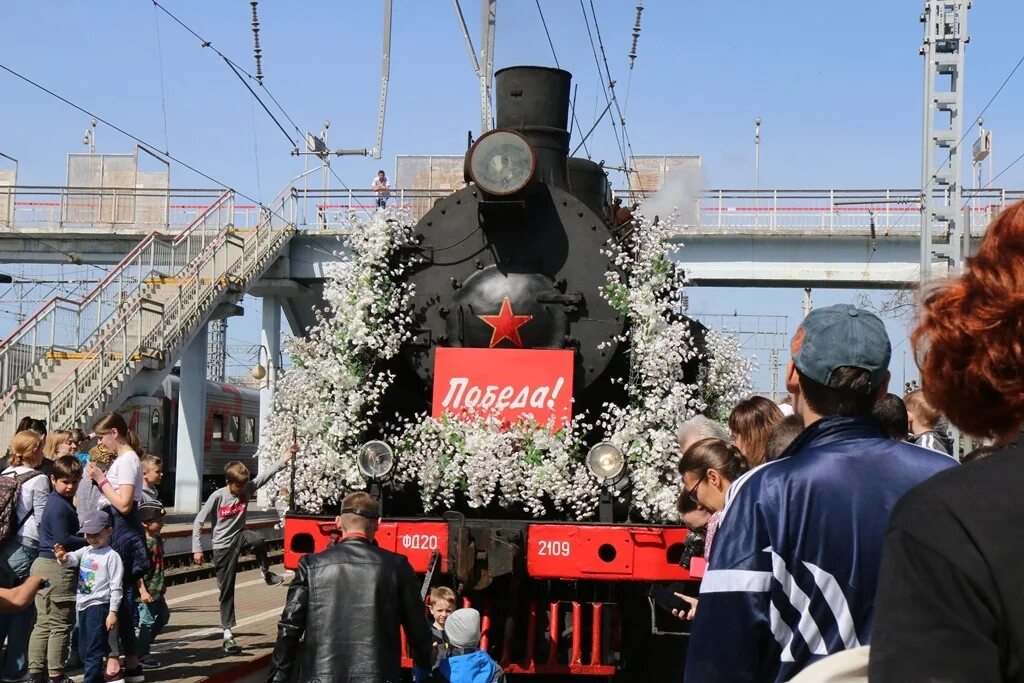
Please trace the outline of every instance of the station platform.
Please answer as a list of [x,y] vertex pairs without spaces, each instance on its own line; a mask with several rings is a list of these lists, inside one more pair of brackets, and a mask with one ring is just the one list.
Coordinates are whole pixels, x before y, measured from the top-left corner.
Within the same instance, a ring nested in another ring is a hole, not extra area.
[[[145,671],[147,682],[178,681],[186,683],[222,683],[259,678],[259,673],[265,669],[276,638],[277,622],[284,606],[288,583],[293,576],[280,565],[275,565],[271,570],[284,576],[285,584],[278,586],[267,586],[257,569],[241,572],[237,575],[235,603],[237,624],[233,631],[237,642],[244,649],[241,655],[232,656],[224,653],[218,606],[218,590],[214,578],[170,586],[165,595],[171,614],[170,622],[153,646],[151,656],[161,662],[163,666]],[[81,670],[72,673],[76,681],[81,681]]]

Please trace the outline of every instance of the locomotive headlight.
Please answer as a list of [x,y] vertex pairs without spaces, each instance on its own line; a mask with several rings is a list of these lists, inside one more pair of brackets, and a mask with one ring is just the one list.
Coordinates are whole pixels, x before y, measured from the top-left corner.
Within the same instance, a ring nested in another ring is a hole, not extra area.
[[528,141],[519,133],[508,130],[493,130],[483,135],[478,139],[469,153],[468,168],[470,178],[485,193],[498,196],[506,196],[521,191],[534,176],[537,161],[535,151]]
[[357,466],[360,473],[364,478],[371,480],[382,480],[394,469],[395,461],[393,450],[384,441],[374,440],[366,443],[360,448],[357,459]]
[[625,470],[625,459],[623,454],[618,448],[607,442],[601,442],[592,447],[587,454],[586,463],[588,468],[603,485],[610,485],[620,481]]

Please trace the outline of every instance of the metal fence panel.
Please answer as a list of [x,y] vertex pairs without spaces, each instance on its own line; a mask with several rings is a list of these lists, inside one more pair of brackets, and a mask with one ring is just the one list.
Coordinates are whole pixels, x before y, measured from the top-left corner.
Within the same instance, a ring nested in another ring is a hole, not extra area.
[[[396,158],[396,175],[393,187],[408,191],[412,194],[407,194],[406,204],[413,220],[418,221],[433,205],[437,198],[433,195],[442,196],[465,186],[463,167],[464,155],[403,155]],[[416,191],[426,191],[426,196]]]
[[131,224],[135,218],[135,191],[137,179],[137,158],[135,154],[68,154],[68,192],[64,200],[62,221],[68,223],[78,223]]
[[676,211],[676,222],[684,226],[700,225],[700,202],[703,189],[703,180],[701,174],[701,157],[697,155],[641,155],[629,157],[629,167],[634,170],[628,176],[631,194],[649,202],[644,208],[645,215],[652,218],[656,215],[667,216],[670,212]]
[[169,190],[169,173],[165,171],[138,171],[136,180],[135,209],[134,222],[143,225],[169,228],[170,199]]
[[13,188],[16,184],[16,169],[5,169],[0,171],[0,225],[7,226],[11,226],[13,222],[14,212],[14,192]]

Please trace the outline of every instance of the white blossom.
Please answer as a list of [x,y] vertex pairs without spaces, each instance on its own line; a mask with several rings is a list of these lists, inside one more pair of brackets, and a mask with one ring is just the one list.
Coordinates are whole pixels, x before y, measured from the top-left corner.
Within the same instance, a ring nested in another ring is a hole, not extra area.
[[[685,280],[670,258],[671,222],[650,223],[638,218],[634,243],[628,251],[610,243],[606,250],[614,264],[601,294],[630,320],[628,331],[611,343],[630,345],[629,376],[617,379],[626,386],[626,404],[604,406],[598,415],[579,415],[559,430],[527,420],[508,426],[491,417],[384,416],[377,411],[394,378],[383,368],[411,336],[413,289],[396,254],[411,242],[411,230],[403,214],[380,211],[361,224],[353,219],[344,241],[349,250],[328,271],[324,294],[326,305],[304,339],[292,339],[287,347],[294,365],[278,379],[273,411],[261,434],[260,456],[266,462],[276,458],[296,437],[302,450],[296,460],[293,493],[288,469],[267,486],[278,510],[287,508],[293,494],[296,508],[314,512],[336,503],[348,490],[366,487],[356,465],[356,452],[369,433],[386,439],[394,448],[397,460],[394,485],[417,487],[424,510],[436,512],[460,506],[524,511],[535,517],[586,519],[595,516],[601,488],[585,466],[586,449],[596,438],[614,443],[626,456],[630,481],[631,519],[674,520],[678,485],[676,436],[679,424],[699,411],[717,417],[750,390],[751,361],[743,358],[736,337],[708,331],[702,348],[692,338],[690,322],[676,310]],[[697,383],[688,383],[686,372],[700,366]]]

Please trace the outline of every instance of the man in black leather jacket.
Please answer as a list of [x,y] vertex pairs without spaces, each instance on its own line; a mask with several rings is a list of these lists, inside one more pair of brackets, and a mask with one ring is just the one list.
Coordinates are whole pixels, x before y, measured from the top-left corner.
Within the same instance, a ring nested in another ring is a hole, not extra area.
[[322,552],[302,557],[288,592],[286,604],[279,623],[278,638],[273,652],[268,683],[285,683],[290,681],[300,639],[306,634],[298,680],[373,683],[388,683],[401,681],[400,625],[404,628],[415,665],[429,672],[432,643],[417,578],[406,558],[378,547],[372,542],[380,519],[376,502],[367,493],[357,492],[348,495],[342,502],[342,513],[337,522],[343,534],[342,541]]

